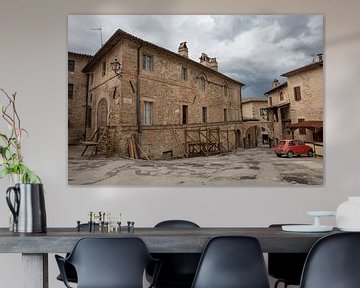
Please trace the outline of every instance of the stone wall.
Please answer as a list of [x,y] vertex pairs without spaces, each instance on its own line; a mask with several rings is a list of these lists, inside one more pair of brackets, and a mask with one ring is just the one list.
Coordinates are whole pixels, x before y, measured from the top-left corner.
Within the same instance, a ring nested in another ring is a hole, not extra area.
[[262,109],[268,107],[268,103],[266,99],[262,100],[258,99],[253,99],[251,100],[247,100],[243,101],[242,106],[243,116],[244,120],[250,119],[253,120],[258,120],[263,121],[267,120],[267,119],[266,115],[260,115],[261,108]]
[[[277,106],[269,110],[269,121],[274,122],[274,134],[276,139],[289,139],[293,137],[289,129],[286,129],[286,123],[298,123],[298,119],[303,119],[306,121],[322,121],[323,119],[324,90],[323,83],[323,65],[316,65],[309,69],[300,70],[298,72],[288,76],[287,86],[283,86],[268,93],[268,102],[269,106]],[[294,138],[307,141],[312,141],[312,133],[310,130],[306,130],[306,135],[300,134],[298,129],[294,131]],[[301,100],[295,101],[294,88],[298,86],[300,87],[301,95]],[[281,111],[285,115],[285,119],[281,120]],[[280,100],[280,96],[281,92],[283,96],[283,100]],[[289,106],[280,106],[287,103],[289,103]],[[290,121],[285,123],[286,119]]]
[[[92,125],[87,134],[90,135],[97,129],[99,116],[97,112],[101,99],[106,99],[108,107],[108,124],[117,127],[116,140],[116,151],[122,156],[128,156],[127,140],[133,133],[146,154],[154,158],[162,158],[165,151],[172,151],[174,158],[183,155],[173,134],[174,126],[180,135],[179,141],[184,145],[185,141],[181,131],[192,125],[204,126],[209,125],[228,125],[227,122],[236,123],[241,123],[241,90],[240,83],[223,76],[219,73],[180,56],[146,45],[140,47],[139,43],[126,39],[122,39],[95,65],[92,72],[94,76],[90,84],[89,94],[91,95],[92,119]],[[146,125],[144,120],[145,102],[152,102],[152,121],[151,125]],[[122,78],[115,77],[110,64],[116,57],[122,66]],[[143,55],[152,56],[153,62],[151,72],[142,68]],[[183,126],[183,106],[187,106],[188,111],[187,123]],[[140,127],[137,126],[137,94],[139,94],[139,103]],[[200,91],[199,80],[203,76],[205,80],[205,91]],[[182,68],[187,68],[187,79],[182,79]],[[203,123],[203,106],[207,111],[206,123]],[[105,75],[102,74],[104,60],[106,64],[106,70]],[[138,57],[140,61],[138,74]]]
[[[291,97],[291,114],[291,123],[297,123],[299,119],[305,119],[305,121],[312,120],[323,120],[323,104],[324,100],[323,77],[323,67],[318,67],[311,70],[306,71],[298,73],[292,76],[288,76],[288,90]],[[312,141],[312,134],[310,130],[306,130],[306,135],[300,135],[299,130],[295,130],[294,138],[308,141]],[[301,100],[295,102],[293,88],[299,86],[300,86],[301,92]]]
[[82,71],[83,67],[89,62],[90,56],[81,54],[72,53],[68,53],[68,60],[72,60],[75,61],[75,68],[73,72],[68,71],[68,83],[73,85],[73,96],[68,98],[68,144],[78,144],[82,140],[84,140],[85,132],[85,113],[87,81],[87,76]]

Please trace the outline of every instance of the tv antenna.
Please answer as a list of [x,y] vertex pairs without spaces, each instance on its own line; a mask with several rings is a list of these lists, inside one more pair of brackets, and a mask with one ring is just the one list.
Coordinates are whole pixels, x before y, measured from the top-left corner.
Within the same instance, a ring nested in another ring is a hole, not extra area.
[[101,32],[100,33],[101,47],[103,46],[103,41],[102,32],[102,28],[100,27],[98,28],[94,28],[90,30],[97,31]]

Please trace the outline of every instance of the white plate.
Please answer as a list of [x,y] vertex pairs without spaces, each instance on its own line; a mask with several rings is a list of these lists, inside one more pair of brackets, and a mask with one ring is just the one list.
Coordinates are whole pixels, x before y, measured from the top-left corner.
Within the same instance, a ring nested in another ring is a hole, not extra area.
[[331,226],[326,226],[322,225],[318,226],[312,225],[283,225],[282,228],[283,231],[290,232],[328,232],[332,231],[333,227]]
[[336,212],[334,211],[309,211],[306,213],[310,216],[335,216],[336,214]]
[[357,228],[339,228],[339,230],[346,232],[360,232],[360,228],[359,227]]

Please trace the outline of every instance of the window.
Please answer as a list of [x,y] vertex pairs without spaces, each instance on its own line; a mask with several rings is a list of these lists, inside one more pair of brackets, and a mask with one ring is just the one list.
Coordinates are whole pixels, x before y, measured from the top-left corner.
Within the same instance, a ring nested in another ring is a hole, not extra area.
[[90,83],[92,86],[94,79],[94,72],[91,72],[90,77]]
[[297,101],[301,100],[301,93],[300,86],[296,86],[298,87],[294,87],[294,99]]
[[73,98],[74,92],[74,84],[68,84],[68,97],[69,99]]
[[[307,133],[306,132],[306,128],[299,128],[299,134],[302,135],[306,135]],[[298,123],[304,122],[306,120],[302,118],[299,118],[298,121]]]
[[207,107],[202,107],[202,122],[205,123],[207,122]]
[[183,80],[187,80],[188,78],[188,71],[186,67],[182,67],[181,72],[181,79]]
[[70,72],[74,72],[75,70],[75,61],[73,60],[68,60],[68,71]]
[[102,64],[102,76],[105,76],[106,74],[106,61],[103,61]]
[[227,110],[228,109],[224,108],[224,122],[227,122],[228,120],[228,116],[227,118],[228,114],[227,116]]
[[278,94],[280,94],[280,101],[283,101],[284,99],[284,95],[282,91]]
[[188,107],[187,105],[183,105],[182,108],[182,124],[185,125],[188,123]]
[[224,95],[225,97],[228,96],[228,89],[227,85],[224,85]]
[[153,69],[153,56],[145,54],[143,56],[143,69],[148,71],[152,71]]
[[205,91],[205,85],[206,87],[205,82],[205,77],[203,76],[202,75],[199,79],[199,88],[201,91]]
[[149,102],[145,101],[144,104],[144,125],[152,125],[153,111],[153,102]]
[[268,101],[269,99],[269,106],[272,106],[272,97],[269,97]]
[[93,96],[93,95],[94,94],[90,93],[90,97],[89,101],[91,104]]

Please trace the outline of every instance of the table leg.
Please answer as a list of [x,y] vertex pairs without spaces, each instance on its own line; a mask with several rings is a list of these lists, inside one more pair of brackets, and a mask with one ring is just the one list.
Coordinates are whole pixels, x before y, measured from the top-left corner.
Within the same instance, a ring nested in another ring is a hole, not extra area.
[[22,262],[23,284],[23,288],[48,288],[48,254],[38,254],[22,253]]

